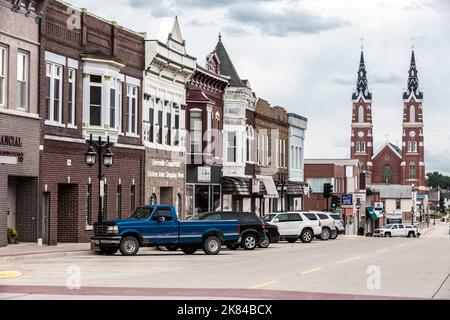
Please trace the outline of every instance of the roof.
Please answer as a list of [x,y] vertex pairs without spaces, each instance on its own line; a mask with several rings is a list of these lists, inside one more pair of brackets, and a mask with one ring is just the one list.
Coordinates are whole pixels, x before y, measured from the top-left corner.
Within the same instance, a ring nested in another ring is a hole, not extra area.
[[359,160],[355,159],[305,159],[303,164],[329,164],[336,165],[349,166],[347,165],[358,166],[359,164]]
[[225,75],[231,78],[230,83],[230,87],[246,87],[246,84],[242,81],[237,72],[221,40],[221,36],[219,36],[219,40],[216,46],[215,50],[220,61],[220,66],[219,66],[221,74]]
[[374,159],[387,147],[391,149],[395,155],[397,155],[399,159],[403,159],[402,158],[401,152],[402,153],[401,149],[397,146],[391,143],[387,143],[371,158]]
[[288,116],[291,117],[306,121],[307,121],[309,120],[305,117],[299,115],[295,113],[288,113]]
[[374,185],[370,186],[370,189],[374,191],[379,192],[381,198],[390,199],[411,199],[412,197],[412,190],[411,186],[407,185],[383,185],[379,184],[381,185]]

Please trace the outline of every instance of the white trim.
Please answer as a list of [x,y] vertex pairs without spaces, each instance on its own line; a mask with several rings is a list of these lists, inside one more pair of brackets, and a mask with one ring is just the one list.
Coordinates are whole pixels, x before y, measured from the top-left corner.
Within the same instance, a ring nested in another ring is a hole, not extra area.
[[1,164],[17,165],[18,163],[18,159],[17,157],[1,156],[0,157],[0,164]]
[[146,149],[145,146],[137,146],[125,144],[121,144],[118,143],[114,144],[114,147],[119,148],[129,149],[140,150],[144,150]]
[[69,58],[67,58],[67,66],[70,68],[78,70],[79,68],[79,62],[76,60]]
[[66,125],[62,123],[57,122],[49,120],[45,120],[44,124],[48,126],[52,126],[57,127],[66,128]]
[[390,143],[386,143],[372,158],[372,160],[376,158],[383,150],[387,146],[400,158],[398,159],[402,159],[402,156],[394,149]]
[[74,143],[85,144],[86,142],[87,141],[83,139],[71,138],[66,137],[49,135],[45,135],[44,138],[46,140],[58,141],[65,142]]
[[126,77],[126,84],[132,85],[134,86],[141,87],[141,80],[133,77],[127,76]]
[[45,61],[46,61],[54,63],[61,65],[66,66],[66,57],[65,57],[61,55],[57,54],[47,51],[45,51]]
[[18,116],[28,118],[39,120],[41,119],[38,114],[26,112],[27,111],[23,111],[11,109],[7,109],[3,107],[0,107],[0,114],[6,114],[14,116]]
[[124,68],[125,66],[125,64],[122,64],[115,61],[109,60],[100,59],[90,58],[82,58],[83,61],[90,62],[95,62],[103,64],[108,64],[119,68],[120,69]]

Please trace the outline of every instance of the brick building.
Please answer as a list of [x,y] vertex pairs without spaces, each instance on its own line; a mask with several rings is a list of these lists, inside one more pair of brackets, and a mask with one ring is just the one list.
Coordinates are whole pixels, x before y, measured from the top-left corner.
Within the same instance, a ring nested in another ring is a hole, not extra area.
[[176,18],[165,39],[146,40],[146,60],[144,109],[143,122],[144,138],[146,149],[145,203],[157,203],[174,205],[180,215],[184,217],[185,182],[186,174],[185,158],[186,154],[185,141],[186,86],[194,72],[196,65],[196,59],[187,54],[178,19]]
[[[125,217],[143,201],[144,183],[143,179],[145,150],[142,141],[142,88],[145,52],[143,35],[126,29],[113,22],[97,17],[83,9],[79,10],[59,1],[51,1],[41,24],[40,79],[40,114],[42,122],[44,140],[41,155],[40,184],[39,188],[41,208],[37,221],[42,227],[37,236],[50,245],[60,242],[84,242],[90,239],[93,224],[97,219],[98,207],[103,208],[104,220]],[[95,141],[100,137],[105,141],[108,137],[113,144],[114,164],[110,169],[103,168],[104,177],[99,187],[98,163],[90,169],[85,163],[85,155],[89,146],[87,141],[92,133]]]
[[39,50],[39,23],[44,5],[44,1],[24,1],[20,2],[1,0],[0,5],[0,246],[5,246],[7,242],[7,228],[16,228],[19,242],[36,240],[39,227],[39,223],[37,215],[38,207],[39,152],[40,144],[40,121],[38,111],[38,72]]
[[222,140],[224,95],[225,90],[229,83],[230,78],[220,74],[218,55],[212,54],[207,57],[207,68],[198,65],[188,85],[187,102],[186,129],[189,133],[186,143],[187,149],[186,186],[186,215],[191,215],[198,212],[204,212],[220,210],[223,208],[222,201],[222,187],[221,182],[222,176],[223,156],[222,152],[223,144]]
[[257,140],[257,155],[256,178],[253,184],[253,195],[256,199],[255,204],[255,211],[262,216],[270,212],[274,212],[288,209],[287,198],[287,193],[289,149],[288,143],[289,133],[289,126],[288,115],[285,109],[279,106],[271,107],[269,103],[263,99],[259,99],[256,106],[255,124]]

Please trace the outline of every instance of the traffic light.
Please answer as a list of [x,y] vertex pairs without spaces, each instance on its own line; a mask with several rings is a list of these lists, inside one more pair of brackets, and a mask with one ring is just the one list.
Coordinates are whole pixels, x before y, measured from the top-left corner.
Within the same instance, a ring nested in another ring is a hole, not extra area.
[[331,197],[333,192],[333,185],[329,183],[325,183],[324,186],[324,188],[323,197],[327,199]]
[[340,200],[341,200],[339,196],[332,196],[331,207],[334,211],[340,204]]

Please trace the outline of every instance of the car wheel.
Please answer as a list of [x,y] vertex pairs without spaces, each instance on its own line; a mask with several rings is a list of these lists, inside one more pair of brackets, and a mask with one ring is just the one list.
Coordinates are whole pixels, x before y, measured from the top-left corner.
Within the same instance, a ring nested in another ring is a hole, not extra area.
[[303,230],[300,236],[300,240],[304,243],[309,243],[314,239],[314,235],[312,231],[313,230],[306,229],[308,230]]
[[218,237],[214,236],[210,236],[204,241],[203,248],[204,252],[208,255],[216,255],[221,251],[221,247],[222,245],[221,241]]
[[414,232],[409,232],[408,237],[409,238],[415,238],[415,236]]
[[331,232],[330,229],[326,228],[323,228],[322,232],[320,236],[320,239],[323,241],[327,241],[329,240],[331,236]]
[[391,236],[392,238],[391,233],[385,233],[385,237],[387,237],[391,238]]
[[185,246],[181,247],[181,249],[183,252],[184,253],[190,255],[194,254],[197,250],[197,248],[193,246]]
[[132,236],[128,236],[123,239],[122,240],[120,244],[120,251],[123,256],[133,256],[137,254],[139,250],[139,240]]
[[258,245],[259,248],[265,248],[269,247],[270,243],[270,238],[266,235],[264,239],[261,241],[260,242]]
[[246,250],[254,250],[256,247],[258,242],[256,236],[252,234],[249,234],[245,235],[242,241],[242,247]]
[[236,245],[229,245],[226,247],[230,250],[237,250],[239,248],[239,244],[234,244]]
[[297,238],[287,238],[286,240],[290,243],[294,243],[299,239]]
[[168,245],[164,247],[169,251],[177,251],[179,248],[179,246],[175,245]]
[[331,232],[331,237],[329,237],[333,240],[337,239],[338,235],[338,230],[336,229]]
[[102,254],[110,256],[115,255],[119,249],[118,247],[101,247],[100,250]]

